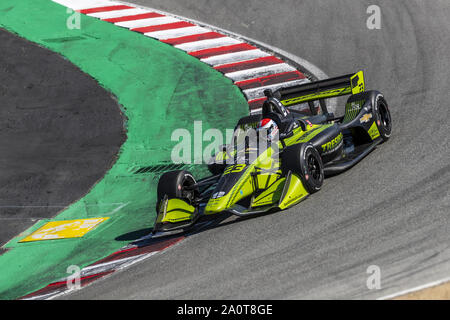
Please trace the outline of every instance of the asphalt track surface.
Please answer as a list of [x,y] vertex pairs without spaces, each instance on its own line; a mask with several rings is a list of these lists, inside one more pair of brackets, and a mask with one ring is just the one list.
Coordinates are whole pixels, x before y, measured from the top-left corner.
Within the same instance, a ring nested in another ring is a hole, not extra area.
[[107,91],[100,87],[96,81],[59,55],[1,29],[0,30],[0,102],[0,246],[41,219],[50,218],[81,197],[98,181],[111,166],[118,151],[125,138],[122,116],[117,102]]
[[[164,252],[66,297],[72,299],[244,299],[248,298],[301,299],[315,298],[336,299],[372,299],[447,277],[450,272],[450,220],[449,99],[450,6],[447,1],[286,1],[278,2],[262,0],[249,1],[191,0],[142,0],[134,2],[215,25],[273,45],[313,63],[331,77],[364,69],[366,76],[366,88],[381,90],[389,102],[393,119],[393,133],[390,141],[380,146],[363,161],[349,171],[325,181],[323,189],[292,209],[250,219],[232,220],[192,236]],[[366,28],[367,6],[378,4],[382,12],[381,30],[370,30]],[[366,285],[367,267],[377,265],[381,270],[381,290],[369,290]]]

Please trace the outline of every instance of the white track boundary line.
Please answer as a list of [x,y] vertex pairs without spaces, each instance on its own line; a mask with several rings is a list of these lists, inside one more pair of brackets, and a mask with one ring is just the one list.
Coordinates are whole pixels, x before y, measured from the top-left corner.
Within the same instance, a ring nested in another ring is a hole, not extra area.
[[202,27],[196,26],[190,26],[192,27],[179,28],[175,29],[171,29],[160,31],[156,31],[152,32],[144,33],[145,36],[147,36],[158,39],[159,40],[163,40],[181,37],[185,36],[196,35],[206,33],[212,31],[210,30]]
[[216,38],[212,39],[202,40],[175,45],[174,47],[183,50],[183,51],[190,52],[202,50],[224,46],[226,46],[243,43],[243,42],[234,38],[228,37],[219,37],[221,38]]
[[106,6],[110,6],[114,5],[118,2],[116,1],[100,0],[79,0],[75,1],[71,0],[51,0],[62,5],[73,9],[74,10],[78,10],[88,8],[94,8]]
[[401,291],[388,295],[377,298],[377,300],[386,300],[390,299],[404,295],[418,291],[440,285],[450,281],[450,277],[449,277],[439,280],[427,283],[426,284],[415,287]]
[[[110,270],[114,270],[120,266],[130,261],[132,261],[137,259],[142,255],[137,255],[129,257],[128,257],[111,261],[99,264],[96,264],[88,266],[84,268],[80,271],[82,277],[84,276],[88,276],[94,274],[105,272]],[[62,281],[66,279],[66,278],[63,279],[59,281]]]
[[150,257],[159,253],[165,253],[166,251],[171,249],[179,245],[179,244],[184,241],[178,241],[168,247],[167,247],[160,250],[142,254],[141,255],[137,255],[138,258],[128,263],[123,264],[121,265],[111,273],[103,276],[103,277],[84,286],[79,289],[69,290],[71,291],[65,291],[57,293],[54,295],[47,298],[45,299],[47,300],[51,300],[55,298],[81,290],[99,281],[103,281],[106,280],[113,275],[123,271],[129,267],[133,265],[141,262],[145,260]]
[[167,16],[168,17],[159,17],[142,19],[113,23],[117,26],[126,28],[131,29],[145,27],[151,26],[162,25],[172,23],[180,22],[181,20],[176,18]]
[[296,68],[286,63],[277,63],[279,64],[274,64],[266,66],[251,68],[243,70],[227,73],[225,75],[226,77],[231,79],[236,82],[250,80],[272,75],[272,74],[276,74],[288,72],[297,71]]
[[146,13],[150,12],[150,11],[139,8],[134,8],[136,9],[124,9],[111,11],[94,13],[86,14],[89,16],[94,17],[100,19],[104,19],[117,18],[121,17],[134,15]]
[[110,269],[113,271],[111,273],[103,276],[99,279],[83,286],[81,288],[77,289],[66,290],[52,294],[47,294],[41,297],[33,297],[34,300],[42,299],[49,300],[55,299],[55,298],[69,294],[79,291],[89,286],[93,283],[98,281],[99,280],[103,280],[122,270],[127,268],[152,256],[164,250],[159,250],[161,251],[156,251],[149,253],[138,255],[134,258],[137,258],[128,263],[125,263],[121,265],[114,269]]
[[238,52],[222,54],[200,59],[203,62],[213,67],[215,67],[226,64],[241,62],[250,60],[263,57],[271,56],[270,54],[259,49],[251,49],[253,50],[240,51]]

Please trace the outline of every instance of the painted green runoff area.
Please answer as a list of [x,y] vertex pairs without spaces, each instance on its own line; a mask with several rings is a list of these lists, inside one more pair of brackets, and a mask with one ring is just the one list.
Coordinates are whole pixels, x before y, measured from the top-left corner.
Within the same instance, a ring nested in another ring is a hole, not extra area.
[[[112,253],[133,240],[134,236],[152,227],[155,214],[155,203],[156,183],[161,172],[135,174],[139,168],[170,162],[171,150],[179,141],[171,141],[171,135],[174,129],[183,128],[193,131],[195,121],[202,121],[203,132],[209,128],[232,128],[239,117],[248,114],[248,105],[239,89],[219,73],[196,59],[177,49],[142,35],[87,16],[81,16],[81,29],[67,29],[66,22],[70,15],[66,8],[47,0],[16,0],[0,2],[0,26],[42,46],[59,53],[97,80],[99,84],[116,96],[124,114],[127,137],[113,166],[99,182],[81,199],[68,207],[51,220],[63,220],[102,217],[111,218],[81,238],[41,241],[25,243],[17,242],[50,220],[40,221],[4,246],[10,250],[0,256],[0,299],[14,299],[39,289],[52,282],[67,276],[67,267],[71,265],[86,266]],[[191,171],[198,175],[205,174],[204,166],[191,166]]]

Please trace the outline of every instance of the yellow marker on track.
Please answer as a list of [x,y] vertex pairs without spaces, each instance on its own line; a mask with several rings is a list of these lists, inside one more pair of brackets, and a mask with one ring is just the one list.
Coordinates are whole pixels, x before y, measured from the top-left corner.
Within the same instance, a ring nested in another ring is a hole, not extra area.
[[82,237],[88,232],[93,229],[98,225],[110,217],[102,217],[104,218],[81,219],[75,220],[55,221],[49,222],[19,242],[26,242],[46,240],[62,239],[71,238],[77,238]]

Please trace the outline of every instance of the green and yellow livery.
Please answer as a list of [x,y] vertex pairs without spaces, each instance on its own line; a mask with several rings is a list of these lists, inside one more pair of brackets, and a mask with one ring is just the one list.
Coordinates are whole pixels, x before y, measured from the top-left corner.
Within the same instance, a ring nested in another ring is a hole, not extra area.
[[[157,216],[154,227],[153,233],[188,229],[202,219],[226,212],[241,216],[247,216],[275,210],[282,210],[292,207],[321,189],[324,178],[345,171],[357,163],[373,150],[379,144],[389,139],[392,127],[388,105],[383,95],[377,91],[366,91],[363,71],[357,73],[280,89],[274,92],[268,90],[264,92],[267,99],[263,105],[261,114],[248,116],[239,120],[232,142],[212,157],[208,167],[212,175],[197,181],[189,172],[182,170],[167,172],[161,176],[158,185]],[[262,118],[274,120],[279,130],[278,139],[269,142],[251,133]],[[338,117],[328,111],[326,100],[343,95],[350,95],[345,106],[345,114]],[[253,145],[250,137],[256,136],[257,141]]]

